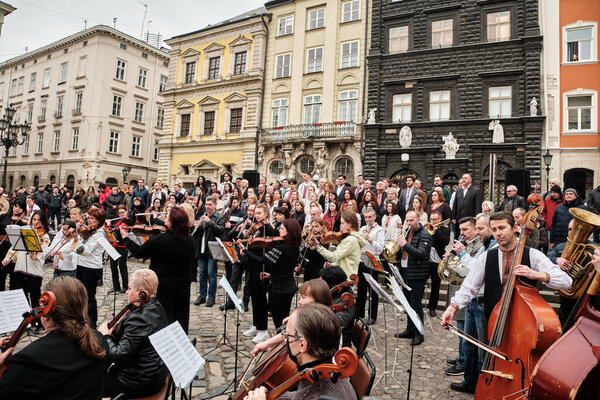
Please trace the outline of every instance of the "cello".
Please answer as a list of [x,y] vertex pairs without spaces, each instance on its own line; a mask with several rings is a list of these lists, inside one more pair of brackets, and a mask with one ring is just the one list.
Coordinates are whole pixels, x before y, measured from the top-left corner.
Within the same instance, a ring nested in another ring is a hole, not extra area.
[[507,361],[495,355],[486,354],[475,392],[475,399],[508,399],[525,397],[529,389],[532,370],[544,352],[561,335],[561,324],[555,312],[539,293],[536,287],[522,281],[513,272],[516,266],[520,264],[524,251],[527,232],[535,228],[535,222],[544,208],[540,194],[531,194],[527,201],[536,205],[524,218],[515,254],[501,298],[494,308],[489,318],[488,326],[489,346],[509,357]]

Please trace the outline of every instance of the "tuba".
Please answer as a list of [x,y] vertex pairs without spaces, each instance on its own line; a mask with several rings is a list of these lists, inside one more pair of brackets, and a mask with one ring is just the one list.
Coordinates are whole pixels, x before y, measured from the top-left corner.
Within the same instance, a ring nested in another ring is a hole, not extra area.
[[[454,286],[460,286],[468,274],[469,270],[463,266],[458,255],[451,253],[443,260],[438,265],[438,275],[442,281]],[[480,238],[477,236],[467,242],[462,241],[462,235],[459,239],[465,246],[465,251],[470,252],[473,245]]]
[[[400,247],[395,240],[390,240],[385,244],[381,255],[388,262],[394,264],[399,263],[400,259],[398,257],[400,253]],[[404,228],[401,233],[401,238],[406,238],[407,233],[408,229]]]
[[573,216],[574,221],[572,229],[569,233],[566,245],[561,255],[561,257],[569,261],[570,265],[566,272],[573,280],[572,286],[568,289],[559,290],[560,295],[569,298],[578,298],[583,294],[594,276],[594,267],[591,262],[593,258],[591,254],[598,246],[585,244],[590,234],[600,226],[600,216],[588,211],[577,208],[572,208],[568,210]]

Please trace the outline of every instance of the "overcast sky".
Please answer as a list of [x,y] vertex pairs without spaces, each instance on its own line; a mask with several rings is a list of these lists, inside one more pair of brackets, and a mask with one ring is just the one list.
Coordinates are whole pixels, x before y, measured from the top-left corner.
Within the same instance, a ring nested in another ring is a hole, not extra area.
[[88,27],[99,24],[113,26],[113,18],[117,18],[116,28],[130,35],[140,39],[145,8],[142,3],[148,4],[143,32],[161,33],[165,39],[184,33],[193,31],[256,8],[264,4],[266,0],[112,0],[3,0],[18,9],[5,17],[0,38],[0,62],[25,53],[26,46],[31,51],[84,29],[86,19]]

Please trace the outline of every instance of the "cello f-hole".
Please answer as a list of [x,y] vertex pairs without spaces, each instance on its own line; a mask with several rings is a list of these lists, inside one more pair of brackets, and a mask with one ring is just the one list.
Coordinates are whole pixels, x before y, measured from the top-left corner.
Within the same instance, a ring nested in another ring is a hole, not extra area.
[[515,360],[515,364],[518,365],[520,364],[521,366],[521,389],[524,390],[525,388],[525,366],[523,362],[520,358],[519,358]]

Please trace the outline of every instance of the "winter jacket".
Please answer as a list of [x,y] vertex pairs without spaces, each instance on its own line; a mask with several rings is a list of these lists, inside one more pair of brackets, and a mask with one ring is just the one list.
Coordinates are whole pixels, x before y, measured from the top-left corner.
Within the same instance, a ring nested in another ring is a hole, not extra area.
[[47,209],[60,210],[62,205],[62,195],[58,194],[50,194],[46,199],[46,207]]
[[[209,249],[208,242],[215,241],[217,237],[220,239],[224,231],[225,220],[223,215],[216,212],[209,217],[209,222],[202,222],[194,232],[193,237],[196,242],[197,246],[196,250],[197,256],[204,255],[210,255],[211,254]],[[204,237],[205,242],[204,247],[204,252],[202,252],[202,241]]]
[[149,196],[149,191],[144,186],[141,190],[138,185],[138,187],[134,188],[132,197],[131,202],[129,206],[132,207],[133,205],[133,200],[135,197],[139,197],[141,199],[142,203],[145,207],[149,207],[152,204],[148,204]]
[[37,190],[33,195],[35,203],[40,209],[45,210],[46,208],[46,199],[48,198],[49,194],[49,193],[45,191],[41,191]]
[[518,208],[522,208],[527,209],[526,204],[525,198],[522,196],[516,195],[512,198],[506,197],[505,198],[501,204],[497,209],[497,211],[502,211],[506,210],[511,212],[515,209]]
[[[407,281],[416,280],[422,280],[427,279],[429,272],[429,263],[431,247],[431,234],[420,225],[413,233],[410,243],[405,244],[401,251],[408,253],[407,276]],[[398,258],[402,259],[402,254],[400,254]]]
[[333,264],[338,265],[349,276],[352,274],[357,274],[360,260],[361,250],[365,244],[364,235],[362,232],[355,232],[357,231],[351,233],[341,241],[334,251],[330,251],[319,245],[317,248],[318,253],[322,255],[327,260]]
[[106,199],[106,198],[112,194],[112,190],[108,187],[99,193],[99,202],[101,206],[101,207],[104,211],[104,208],[103,204]]
[[590,210],[590,211],[594,212],[599,215],[600,211],[600,186],[598,186],[598,187],[594,189],[589,193],[588,197],[587,206]]
[[112,219],[116,217],[116,207],[120,205],[122,201],[122,197],[118,194],[113,194],[111,193],[106,199],[103,203],[102,206],[104,207],[106,214],[106,219]]
[[566,203],[566,202],[557,207],[553,215],[550,238],[550,243],[558,244],[566,241],[568,234],[568,225],[573,217],[569,210],[571,207],[586,209],[586,208],[580,198],[576,198],[571,204]]
[[546,225],[546,229],[550,230],[552,226],[553,215],[555,211],[558,206],[564,203],[562,195],[559,199],[555,200],[550,197],[546,198],[544,204],[544,208],[542,212],[542,216],[544,220]]

